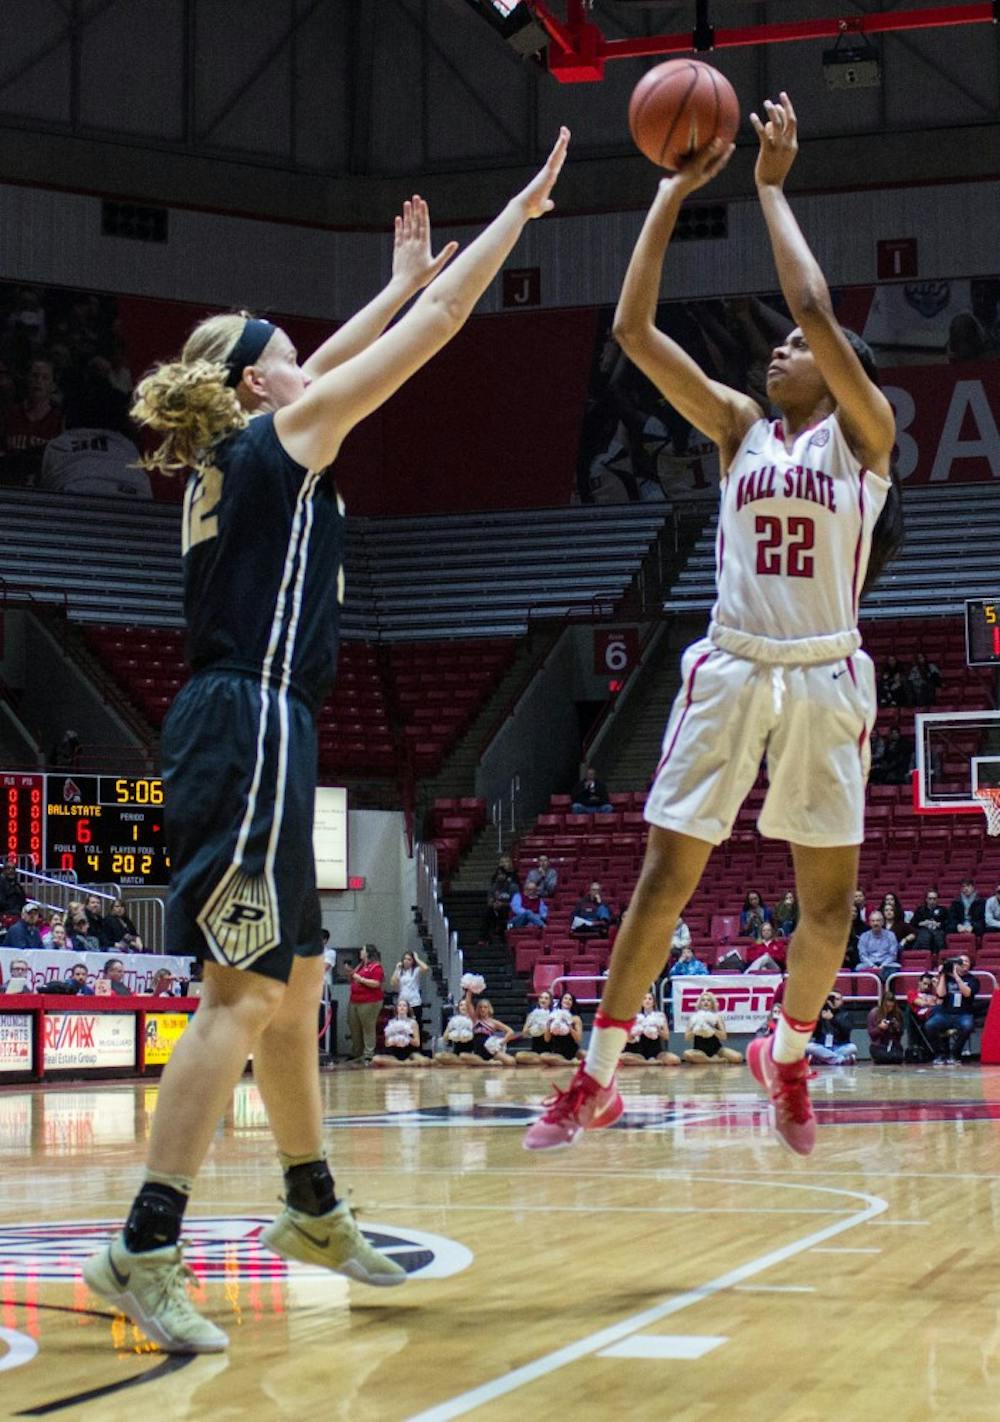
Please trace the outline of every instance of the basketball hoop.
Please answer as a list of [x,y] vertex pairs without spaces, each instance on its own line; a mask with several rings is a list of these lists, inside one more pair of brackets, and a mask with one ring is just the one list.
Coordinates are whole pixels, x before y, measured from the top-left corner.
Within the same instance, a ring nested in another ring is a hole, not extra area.
[[987,820],[987,834],[994,837],[1000,835],[1000,787],[991,787],[987,788],[978,788],[973,792],[976,799],[980,802]]

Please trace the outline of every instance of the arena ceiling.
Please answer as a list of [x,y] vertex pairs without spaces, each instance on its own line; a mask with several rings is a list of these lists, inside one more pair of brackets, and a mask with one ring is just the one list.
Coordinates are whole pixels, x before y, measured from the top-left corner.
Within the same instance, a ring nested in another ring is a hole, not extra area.
[[[562,85],[535,60],[517,53],[463,0],[3,0],[3,46],[0,52],[0,177],[322,221],[366,223],[370,198],[382,212],[384,185],[418,174],[451,217],[478,216],[543,152],[561,121],[574,129],[573,166],[563,197],[576,207],[630,205],[648,193],[650,171],[630,145],[625,117],[629,91],[653,60],[641,57],[608,64],[602,82]],[[731,78],[747,109],[786,86],[796,99],[805,141],[803,179],[813,186],[987,175],[1000,172],[1000,39],[995,25],[973,24],[883,34],[876,39],[882,82],[873,88],[830,91],[822,60],[830,39],[718,49],[710,59]],[[849,20],[931,8],[925,0],[707,0],[713,25],[744,28],[838,16]],[[693,30],[697,0],[668,4],[637,0],[594,0],[587,19],[611,40]],[[748,185],[750,147],[727,178],[733,191]],[[563,18],[574,0],[546,0],[548,11]]]

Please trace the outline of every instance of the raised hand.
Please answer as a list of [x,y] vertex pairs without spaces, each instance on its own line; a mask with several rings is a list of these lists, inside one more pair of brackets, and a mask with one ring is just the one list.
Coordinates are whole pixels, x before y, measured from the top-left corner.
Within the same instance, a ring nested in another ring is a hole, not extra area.
[[515,200],[521,204],[528,219],[540,217],[553,209],[555,205],[550,195],[564,163],[570,137],[570,130],[563,126],[552,150],[542,169],[522,191]]
[[402,214],[396,216],[392,270],[393,278],[401,279],[416,292],[431,282],[456,253],[459,244],[454,241],[448,243],[436,257],[432,254],[431,228],[428,205],[419,195],[415,195],[404,203]]
[[779,104],[765,99],[766,122],[762,121],[756,112],[750,113],[750,121],[758,136],[760,149],[755,169],[755,179],[757,186],[782,186],[793,164],[798,151],[796,115],[790,99],[786,92],[781,91]]
[[729,161],[736,146],[732,143],[725,143],[720,139],[716,138],[702,149],[687,158],[677,172],[661,181],[660,188],[667,187],[687,193],[695,191],[708,183],[722,171]]

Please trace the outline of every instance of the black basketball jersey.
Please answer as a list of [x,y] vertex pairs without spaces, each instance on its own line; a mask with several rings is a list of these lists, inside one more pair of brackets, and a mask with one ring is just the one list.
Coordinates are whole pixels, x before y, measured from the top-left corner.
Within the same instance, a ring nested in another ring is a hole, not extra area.
[[335,672],[343,591],[344,509],[329,469],[313,474],[293,460],[278,441],[272,413],[251,418],[248,426],[219,444],[211,465],[190,475],[184,498],[182,545],[188,659],[194,670],[225,667],[258,676],[266,686],[293,689],[315,706],[321,703]]

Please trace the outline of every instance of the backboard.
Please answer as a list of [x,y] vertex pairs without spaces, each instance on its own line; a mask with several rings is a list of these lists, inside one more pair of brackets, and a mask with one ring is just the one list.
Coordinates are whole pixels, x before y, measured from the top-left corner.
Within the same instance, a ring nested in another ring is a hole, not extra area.
[[982,806],[975,793],[980,788],[1000,788],[1000,711],[978,710],[966,712],[942,712],[918,713],[915,718],[915,769],[913,778],[914,808],[918,813],[931,814],[982,813]]

